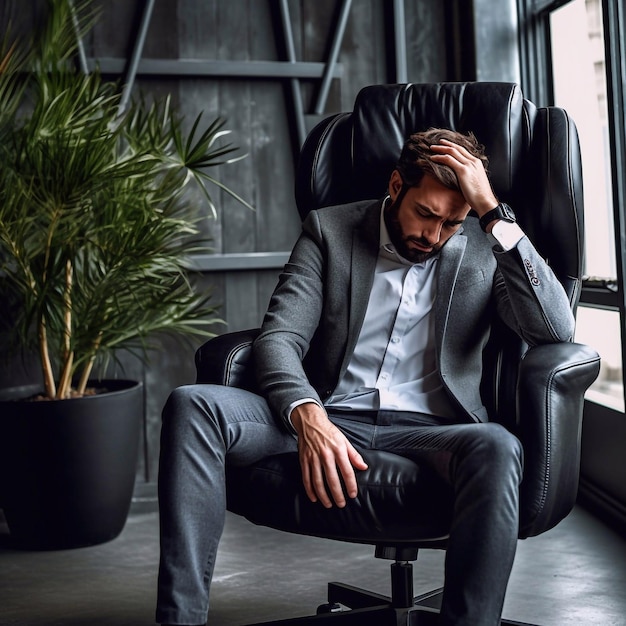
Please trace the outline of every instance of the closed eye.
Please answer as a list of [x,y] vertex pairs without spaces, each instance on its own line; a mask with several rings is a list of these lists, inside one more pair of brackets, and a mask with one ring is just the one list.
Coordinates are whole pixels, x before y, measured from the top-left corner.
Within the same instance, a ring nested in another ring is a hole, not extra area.
[[445,227],[450,228],[457,228],[461,226],[463,224],[464,220],[454,220],[452,221],[446,221],[444,224]]
[[[433,212],[431,209],[424,205],[418,203],[416,206],[416,211],[421,217],[429,219],[441,219],[440,216]],[[446,220],[444,223],[444,227],[449,228],[457,228],[463,224],[464,220]]]

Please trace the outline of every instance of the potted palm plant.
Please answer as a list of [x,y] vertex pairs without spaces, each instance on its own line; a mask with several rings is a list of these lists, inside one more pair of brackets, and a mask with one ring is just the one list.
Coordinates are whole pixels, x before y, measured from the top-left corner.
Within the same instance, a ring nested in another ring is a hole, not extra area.
[[0,405],[0,506],[4,511],[13,539],[30,548],[64,548],[101,543],[118,535],[126,520],[134,481],[143,392],[138,381],[94,379],[93,372],[102,370],[122,347],[144,356],[155,333],[168,332],[209,336],[216,319],[207,294],[194,291],[186,269],[189,253],[200,246],[198,220],[189,200],[189,188],[197,187],[214,212],[207,182],[247,203],[208,173],[211,167],[234,161],[235,146],[221,144],[223,121],[217,119],[203,129],[200,115],[187,133],[168,98],[150,103],[140,99],[121,110],[119,86],[95,72],[83,74],[71,63],[79,40],[96,18],[89,1],[49,0],[46,23],[31,41],[13,41],[7,33],[0,44],[0,281],[5,349],[35,354],[41,371],[41,389],[6,390]]

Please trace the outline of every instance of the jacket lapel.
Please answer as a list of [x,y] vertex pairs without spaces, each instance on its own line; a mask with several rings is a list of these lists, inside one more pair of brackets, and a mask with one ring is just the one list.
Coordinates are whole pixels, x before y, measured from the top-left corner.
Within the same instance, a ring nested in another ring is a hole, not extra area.
[[441,357],[441,351],[444,341],[445,334],[448,328],[450,309],[458,274],[467,244],[467,238],[459,232],[444,245],[440,253],[437,286],[437,294],[434,307],[435,318],[436,340],[438,351]]
[[349,306],[348,333],[347,344],[343,362],[341,366],[341,375],[343,374],[355,347],[366,312],[376,267],[380,237],[380,201],[368,208],[361,224],[354,229],[351,244],[351,276]]

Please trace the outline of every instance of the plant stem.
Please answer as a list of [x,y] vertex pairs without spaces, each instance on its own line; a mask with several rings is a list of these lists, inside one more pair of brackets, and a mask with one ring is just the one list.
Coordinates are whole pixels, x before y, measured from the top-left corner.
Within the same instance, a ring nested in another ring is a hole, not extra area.
[[79,382],[77,386],[77,393],[81,396],[84,394],[88,383],[89,377],[91,373],[101,341],[102,333],[100,333],[94,345],[89,359],[83,368]]
[[57,392],[57,398],[62,399],[68,397],[71,386],[71,382],[74,354],[71,348],[72,328],[72,297],[73,267],[71,261],[68,259],[65,266],[65,282],[63,299],[64,305],[63,353],[62,358],[63,364]]
[[60,377],[58,390],[56,395],[57,399],[63,399],[69,397],[69,394],[71,386],[71,375],[73,363],[73,352],[71,352],[64,361],[62,372]]
[[45,319],[41,317],[38,327],[38,333],[40,354],[41,360],[45,394],[48,398],[53,399],[56,395],[56,389],[49,352]]
[[[46,322],[44,313],[42,311],[38,330],[42,369],[44,381],[44,388],[46,396],[50,399],[55,399],[57,396],[57,388],[55,383],[48,342]],[[42,284],[46,284],[48,272],[48,266],[52,237],[54,226],[48,230],[45,251],[45,258]]]

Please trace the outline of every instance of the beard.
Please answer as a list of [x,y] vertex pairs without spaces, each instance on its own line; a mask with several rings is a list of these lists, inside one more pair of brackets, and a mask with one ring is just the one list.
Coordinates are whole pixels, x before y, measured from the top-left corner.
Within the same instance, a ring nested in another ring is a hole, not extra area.
[[[437,245],[433,246],[425,238],[408,236],[405,234],[398,218],[400,206],[400,202],[403,194],[399,194],[396,200],[391,202],[384,210],[384,217],[386,226],[392,243],[397,253],[407,260],[412,263],[421,263],[434,256],[439,252],[441,246]],[[430,251],[424,251],[414,248],[409,244],[417,244],[423,247],[432,248]]]

